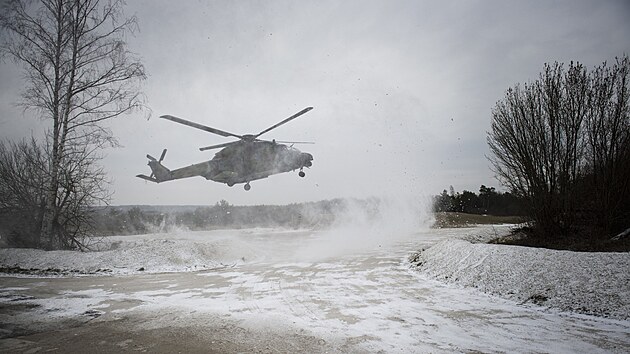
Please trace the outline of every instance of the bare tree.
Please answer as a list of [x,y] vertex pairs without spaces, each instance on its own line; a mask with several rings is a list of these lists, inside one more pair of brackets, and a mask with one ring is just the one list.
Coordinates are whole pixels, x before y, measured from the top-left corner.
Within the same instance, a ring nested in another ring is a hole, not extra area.
[[592,72],[592,87],[590,95],[591,102],[586,117],[587,136],[586,134],[587,156],[590,169],[588,175],[593,192],[590,198],[598,215],[598,221],[608,234],[630,227],[627,223],[630,217],[630,92],[628,88],[630,76],[630,58],[625,56],[616,60],[615,64],[610,67],[605,63]]
[[[0,229],[2,234],[9,235],[10,246],[31,247],[44,247],[48,245],[40,237],[41,226],[46,204],[46,182],[49,177],[49,152],[33,138],[29,141],[11,142],[0,142],[0,220]],[[54,226],[55,232],[62,236],[58,239],[60,248],[85,249],[93,222],[93,217],[96,210],[93,206],[108,200],[110,195],[106,188],[106,177],[104,171],[95,164],[100,158],[86,145],[72,147],[72,161],[63,165],[60,181],[59,213]]]
[[493,118],[491,130],[488,134],[488,144],[493,155],[490,160],[499,179],[513,190],[530,201],[530,211],[540,228],[548,232],[556,231],[556,227],[565,227],[570,224],[575,206],[570,196],[576,180],[580,177],[583,149],[581,136],[584,111],[587,104],[588,81],[585,69],[579,64],[571,64],[567,72],[559,62],[552,65],[546,65],[538,80],[522,87],[518,85],[508,90],[505,98],[497,103],[492,113]]
[[27,141],[23,141],[16,143],[0,141],[0,233],[10,246],[29,247],[40,247],[39,229],[41,225],[43,208],[45,204],[45,181],[47,177],[47,156],[34,139]]
[[137,29],[136,17],[124,18],[122,11],[124,3],[120,0],[103,1],[95,0],[44,0],[40,2],[32,2],[24,0],[13,0],[4,5],[0,21],[6,38],[1,50],[24,67],[26,83],[20,104],[26,108],[35,110],[42,119],[50,120],[52,124],[46,140],[49,167],[46,184],[45,207],[42,219],[41,236],[48,249],[67,246],[65,225],[61,214],[69,201],[77,197],[76,191],[86,179],[79,178],[86,173],[78,165],[94,157],[97,150],[106,144],[116,145],[116,140],[103,122],[142,107],[143,97],[139,90],[139,85],[146,77],[143,66],[137,58],[127,50],[124,37]]
[[530,215],[535,221],[542,237],[575,230],[576,222],[583,226],[595,221],[602,226],[604,234],[624,226],[622,220],[627,223],[630,173],[630,137],[628,77],[630,72],[630,61],[626,55],[611,68],[604,64],[596,68],[590,74],[580,63],[571,63],[566,71],[561,64],[546,65],[538,79],[531,83],[510,88],[503,99],[498,101],[492,112],[492,124],[487,139],[492,155],[489,159],[499,180],[514,191],[529,200]]

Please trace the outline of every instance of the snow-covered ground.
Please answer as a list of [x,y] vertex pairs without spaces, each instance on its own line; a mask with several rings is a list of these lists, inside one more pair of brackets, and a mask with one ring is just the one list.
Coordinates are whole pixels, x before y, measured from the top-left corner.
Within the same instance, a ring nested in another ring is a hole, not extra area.
[[[86,343],[101,351],[198,352],[563,352],[568,353],[627,352],[630,347],[630,322],[628,318],[629,254],[586,254],[471,243],[463,240],[478,240],[509,231],[509,226],[432,230],[405,234],[345,229],[321,232],[258,229],[202,232],[188,232],[107,238],[100,246],[103,251],[83,253],[0,249],[0,267],[16,269],[37,269],[26,275],[14,273],[0,278],[0,352],[44,351],[60,347],[70,351]],[[421,253],[410,262],[409,255],[423,248]]]
[[411,257],[411,261],[417,265],[420,271],[439,280],[477,289],[522,303],[528,302],[563,310],[627,320],[630,316],[630,253],[594,253],[563,251],[502,245],[475,244],[459,239],[450,239],[440,242],[423,252]]

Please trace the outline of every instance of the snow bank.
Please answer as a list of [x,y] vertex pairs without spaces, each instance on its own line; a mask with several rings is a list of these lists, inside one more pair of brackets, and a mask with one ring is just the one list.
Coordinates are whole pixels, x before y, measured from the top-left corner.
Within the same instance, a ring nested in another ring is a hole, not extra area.
[[122,274],[172,272],[203,270],[233,265],[253,256],[257,252],[238,240],[229,237],[229,232],[184,233],[106,237],[99,246],[100,251],[81,252],[75,251],[46,251],[34,249],[0,249],[0,272],[17,273],[42,276],[93,274]]
[[621,319],[630,319],[630,253],[594,253],[563,251],[513,246],[485,244],[475,244],[459,239],[448,239],[440,242],[426,250],[412,256],[410,260],[423,272],[439,280],[477,288],[482,291],[515,300],[524,303],[531,303],[581,313]]

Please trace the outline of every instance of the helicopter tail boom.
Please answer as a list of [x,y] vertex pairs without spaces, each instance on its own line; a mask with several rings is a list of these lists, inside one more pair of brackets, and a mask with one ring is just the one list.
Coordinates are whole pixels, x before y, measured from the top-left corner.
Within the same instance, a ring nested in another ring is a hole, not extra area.
[[155,160],[150,160],[148,164],[152,171],[152,175],[157,183],[165,181],[172,179],[171,172],[168,168],[164,167],[159,161]]
[[166,152],[165,148],[159,160],[150,155],[146,155],[149,161],[148,164],[152,172],[150,176],[147,176],[143,174],[136,175],[136,177],[152,182],[157,183],[191,177],[198,176],[202,176],[209,180],[209,176],[213,175],[214,166],[213,161],[208,161],[184,167],[171,170],[162,165],[161,163],[164,158]]

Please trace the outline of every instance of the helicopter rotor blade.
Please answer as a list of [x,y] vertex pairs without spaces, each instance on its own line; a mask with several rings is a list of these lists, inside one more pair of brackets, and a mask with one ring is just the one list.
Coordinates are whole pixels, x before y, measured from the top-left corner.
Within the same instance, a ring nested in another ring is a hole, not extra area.
[[257,139],[257,138],[253,141],[260,142],[278,143],[281,144],[315,144],[315,142],[301,141],[285,141],[273,139],[274,140]]
[[227,137],[231,137],[229,136],[236,137],[242,140],[242,136],[231,133],[214,128],[209,127],[198,123],[193,122],[180,118],[169,115],[164,115],[159,117],[161,118],[169,120],[185,125],[199,129],[208,132],[222,136]]
[[280,126],[304,114],[313,109],[313,107],[307,107],[299,112],[274,125],[266,129],[254,136],[254,138],[256,138],[267,132]]
[[224,143],[210,146],[199,148],[200,151],[202,151],[219,148],[226,147],[239,142],[240,141],[234,141],[232,142]]
[[315,142],[308,142],[302,141],[298,142],[294,141],[280,141],[276,140],[275,142],[277,143],[288,144],[315,144]]

